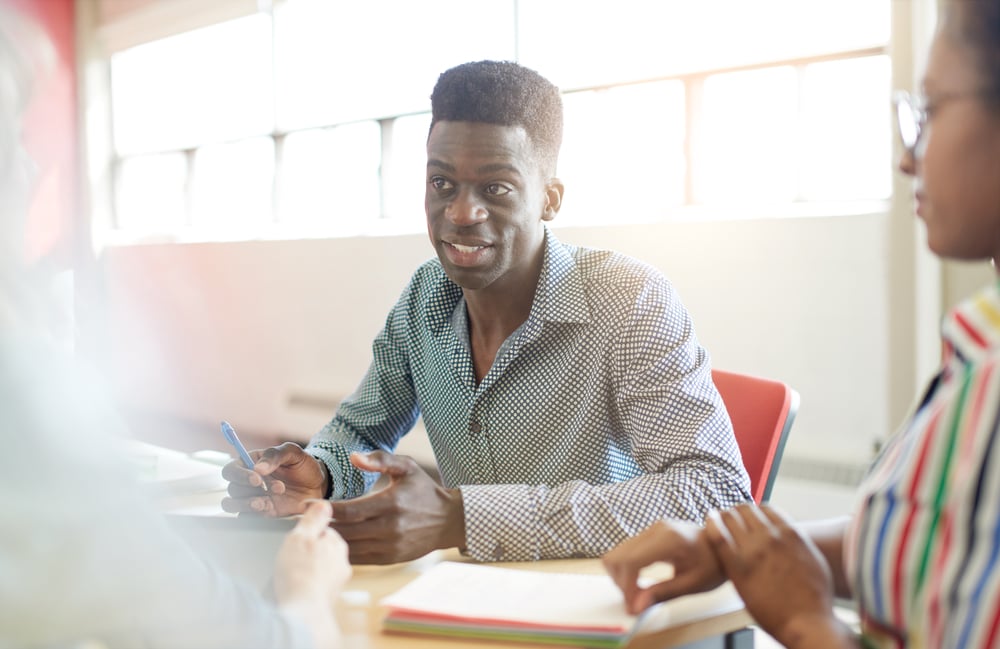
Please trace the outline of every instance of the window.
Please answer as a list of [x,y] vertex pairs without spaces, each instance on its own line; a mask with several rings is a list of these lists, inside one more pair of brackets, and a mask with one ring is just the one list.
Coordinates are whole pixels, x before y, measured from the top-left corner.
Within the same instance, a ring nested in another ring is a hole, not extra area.
[[795,199],[794,170],[798,162],[795,150],[797,132],[788,126],[795,124],[797,112],[795,68],[788,66],[778,66],[743,72],[728,73],[709,76],[703,83],[701,120],[693,165],[706,171],[694,176],[694,195],[696,203],[755,203],[763,201],[788,202]]
[[262,230],[272,219],[274,164],[274,143],[270,137],[256,137],[229,142],[204,145],[195,151],[193,163],[192,223],[217,233],[232,232],[238,236]]
[[[804,67],[800,76],[801,121],[799,143],[802,163],[799,180],[799,197],[804,200],[836,200],[843,197],[886,198],[890,197],[892,180],[890,164],[892,143],[891,124],[884,111],[884,91],[891,86],[890,62],[888,56],[882,55],[812,64]],[[858,155],[858,151],[867,151],[868,155]]]
[[684,149],[685,127],[685,95],[683,83],[676,81],[665,81],[565,94],[564,102],[564,143],[561,151],[558,174],[566,186],[564,203],[558,223],[562,225],[619,222],[626,218],[645,220],[656,217],[656,210],[682,205],[685,201],[685,166]]
[[183,153],[167,153],[156,155],[139,155],[126,158],[120,162],[117,183],[117,199],[116,212],[119,218],[118,224],[120,228],[137,233],[175,231],[186,224],[186,181],[188,174],[187,156]]
[[381,136],[378,121],[365,121],[328,128],[292,132],[282,139],[279,194],[281,198],[278,222],[290,225],[296,232],[328,231],[345,236],[361,233],[364,225],[380,217],[379,178]]
[[274,124],[270,36],[272,23],[267,15],[256,14],[135,47],[111,57],[112,112],[115,147],[119,155],[195,147],[205,143],[269,134]]
[[277,127],[283,131],[311,126],[334,124],[357,120],[390,117],[429,110],[429,94],[440,72],[464,61],[491,58],[514,58],[514,1],[470,2],[466,0],[367,0],[363,2],[335,2],[328,0],[288,0],[275,6],[274,21],[278,116]]
[[200,239],[332,236],[423,231],[424,150],[429,124],[429,94],[440,71],[462,62],[487,58],[517,60],[543,73],[564,90],[566,125],[559,174],[568,189],[559,225],[655,220],[691,205],[746,206],[887,199],[891,190],[889,101],[889,0],[841,0],[836,3],[804,3],[799,0],[706,0],[697,3],[631,0],[500,0],[488,3],[453,0],[342,2],[323,0],[278,0],[258,12],[125,49],[110,56],[115,175],[115,228],[137,237],[155,234]]

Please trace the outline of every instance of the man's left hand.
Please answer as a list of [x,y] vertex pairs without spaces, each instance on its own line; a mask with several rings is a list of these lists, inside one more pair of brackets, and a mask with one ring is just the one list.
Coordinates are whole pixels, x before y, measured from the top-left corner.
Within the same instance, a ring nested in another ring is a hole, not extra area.
[[361,470],[381,473],[389,478],[389,484],[382,489],[354,499],[333,502],[333,526],[348,543],[351,562],[357,564],[387,564],[416,559],[436,549],[464,546],[465,540],[464,510],[460,489],[445,489],[437,483],[411,458],[374,450],[368,454],[355,453],[350,456],[351,463]]

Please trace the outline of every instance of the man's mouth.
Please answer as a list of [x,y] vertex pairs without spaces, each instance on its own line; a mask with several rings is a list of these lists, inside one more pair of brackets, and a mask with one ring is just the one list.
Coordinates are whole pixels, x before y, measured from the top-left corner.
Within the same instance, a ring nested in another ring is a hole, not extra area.
[[459,251],[463,253],[472,253],[485,247],[481,245],[477,246],[464,245],[455,243],[448,243],[453,247]]
[[485,262],[488,256],[492,246],[485,244],[456,243],[444,240],[444,252],[450,262],[456,266],[467,267],[477,266]]

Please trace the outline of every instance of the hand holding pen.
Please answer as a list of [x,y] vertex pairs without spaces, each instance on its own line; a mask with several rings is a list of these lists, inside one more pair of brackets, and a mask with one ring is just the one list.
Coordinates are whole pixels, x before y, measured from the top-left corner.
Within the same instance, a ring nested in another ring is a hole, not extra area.
[[[235,448],[246,468],[252,471],[255,464],[247,450],[241,442],[232,426],[227,421],[221,421],[221,427],[222,433],[229,443]],[[261,475],[261,487],[265,493],[269,491],[267,485]]]
[[[223,423],[223,432],[240,454],[240,459],[231,462],[223,467],[222,476],[229,482],[228,495],[220,502],[224,510],[233,513],[252,513],[267,516],[288,516],[303,513],[309,499],[325,499],[329,487],[327,472],[319,461],[294,442],[287,442],[255,452],[256,462],[244,450],[233,432],[232,436],[226,432],[227,424]],[[254,473],[266,484],[266,493],[261,492],[262,486],[255,484]]]

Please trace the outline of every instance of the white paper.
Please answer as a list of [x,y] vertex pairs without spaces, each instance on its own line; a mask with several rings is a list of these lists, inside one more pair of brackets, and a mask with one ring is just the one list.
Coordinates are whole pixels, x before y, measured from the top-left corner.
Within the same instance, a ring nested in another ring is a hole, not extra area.
[[725,583],[711,591],[684,596],[653,606],[644,613],[636,629],[637,634],[652,633],[672,626],[676,626],[744,609],[744,603],[730,581]]
[[452,562],[442,562],[430,568],[410,583],[381,601],[385,606],[441,615],[548,625],[562,627],[609,627],[625,633],[632,628],[636,619],[625,612],[621,594],[609,576],[545,572]]
[[744,604],[729,582],[709,592],[685,596],[654,606],[643,614],[637,625],[637,617],[626,614],[621,593],[608,575],[555,573],[444,561],[430,568],[413,581],[381,601],[382,605],[426,613],[466,618],[498,620],[527,624],[541,624],[559,627],[610,627],[626,633],[636,627],[636,633],[644,634],[742,609]]
[[157,446],[134,440],[127,440],[126,447],[140,481],[152,485],[158,494],[174,496],[226,490],[228,483],[221,475],[221,469],[218,465],[196,459],[182,452]]

